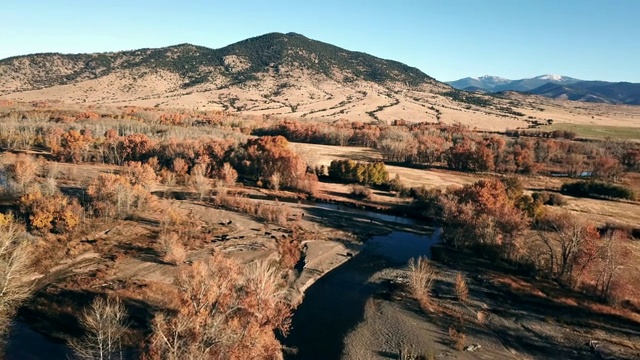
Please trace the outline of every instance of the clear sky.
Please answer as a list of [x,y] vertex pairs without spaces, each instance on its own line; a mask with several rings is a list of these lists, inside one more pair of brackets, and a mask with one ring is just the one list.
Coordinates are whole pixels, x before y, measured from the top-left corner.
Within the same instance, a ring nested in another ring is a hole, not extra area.
[[640,82],[640,0],[393,0],[299,0],[295,1],[197,0],[105,0],[3,0],[0,6],[0,58],[40,52],[74,53],[112,51],[190,43],[214,48],[218,48],[240,40],[270,32],[295,32],[351,50],[362,51],[379,57],[401,61],[443,81],[488,74],[516,79],[550,73],[585,79]]

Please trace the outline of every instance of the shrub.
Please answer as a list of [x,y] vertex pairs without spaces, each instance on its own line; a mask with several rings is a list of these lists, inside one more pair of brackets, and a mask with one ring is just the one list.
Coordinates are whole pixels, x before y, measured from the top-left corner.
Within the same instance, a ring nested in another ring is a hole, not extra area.
[[410,193],[411,189],[405,185],[404,184],[399,174],[395,174],[397,175],[390,181],[389,182],[389,190],[395,192],[398,197],[406,198],[410,196]]
[[160,236],[159,242],[161,246],[161,250],[163,254],[162,260],[167,263],[175,265],[178,265],[184,262],[186,257],[186,250],[180,240],[178,234],[174,233],[166,234]]
[[562,184],[561,192],[571,195],[580,197],[611,198],[615,198],[631,200],[635,200],[635,195],[632,190],[624,186],[595,181],[579,181],[575,182]]
[[412,206],[416,211],[414,212],[428,218],[433,218],[441,216],[443,212],[442,201],[444,194],[441,189],[429,189],[424,186],[416,188],[411,188],[409,191],[409,195],[414,198]]
[[371,200],[373,196],[373,194],[372,190],[365,186],[359,185],[352,185],[350,191],[350,195],[355,198],[358,199],[367,200]]
[[449,330],[449,334],[450,340],[452,345],[456,350],[461,351],[464,349],[465,342],[466,340],[466,336],[461,330],[454,327],[450,327]]
[[430,291],[437,272],[426,257],[411,258],[408,264],[409,272],[409,289],[413,297],[418,303],[421,309],[426,312],[431,310],[431,304]]
[[560,194],[556,193],[548,192],[534,192],[531,197],[537,202],[545,205],[556,206],[562,206],[567,204],[566,198]]
[[462,302],[466,302],[468,299],[468,287],[466,283],[465,279],[462,273],[458,272],[456,276],[455,283],[455,291],[457,299]]
[[175,282],[179,290],[166,296],[174,300],[173,311],[158,312],[152,322],[152,331],[146,351],[147,358],[153,360],[204,359],[282,359],[282,347],[275,335],[277,330],[286,335],[288,328],[291,311],[286,301],[282,274],[272,265],[263,261],[242,265],[218,254],[204,261],[196,261],[190,266],[184,266]]
[[217,177],[225,184],[223,185],[229,186],[233,185],[237,181],[238,175],[237,171],[228,163],[224,163],[222,167],[218,170]]
[[278,253],[280,254],[280,258],[279,262],[282,267],[289,269],[293,269],[300,259],[302,254],[301,247],[300,239],[296,236],[294,231],[294,235],[290,237],[282,238],[278,239],[277,242]]

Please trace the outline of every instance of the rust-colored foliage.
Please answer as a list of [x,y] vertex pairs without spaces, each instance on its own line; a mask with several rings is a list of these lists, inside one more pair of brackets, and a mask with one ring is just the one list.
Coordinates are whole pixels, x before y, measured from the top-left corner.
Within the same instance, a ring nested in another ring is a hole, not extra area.
[[555,279],[573,285],[578,283],[583,272],[597,256],[600,236],[596,227],[585,219],[567,212],[548,214],[541,222],[541,229],[538,233],[544,247],[541,252],[546,255],[539,266]]
[[157,177],[154,170],[152,166],[146,163],[134,162],[128,162],[125,166],[123,171],[130,181],[132,185],[138,185],[148,190],[156,183]]
[[279,185],[284,188],[295,188],[300,180],[304,178],[306,173],[306,165],[299,155],[289,149],[287,140],[281,136],[272,137],[267,136],[259,138],[249,139],[243,147],[243,152],[236,154],[237,167],[244,176],[264,183],[269,184],[274,174],[279,174]]
[[87,160],[90,147],[94,139],[90,131],[86,129],[79,131],[73,129],[61,134],[54,131],[49,134],[49,138],[47,141],[53,154],[58,160],[66,162],[78,163]]
[[509,198],[505,185],[497,179],[480,180],[475,183],[450,192],[441,198],[441,203],[443,210],[443,218],[450,228],[445,234],[447,239],[456,245],[480,244],[503,247],[506,256],[510,256],[515,250],[514,238],[527,227],[529,220],[524,212],[517,208],[513,200]]

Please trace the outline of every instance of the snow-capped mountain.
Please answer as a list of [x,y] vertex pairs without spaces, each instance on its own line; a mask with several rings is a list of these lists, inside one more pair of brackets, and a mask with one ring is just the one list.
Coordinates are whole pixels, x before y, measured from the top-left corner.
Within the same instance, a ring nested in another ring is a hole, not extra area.
[[575,78],[552,74],[546,74],[535,77],[516,80],[512,80],[494,76],[487,75],[476,78],[469,77],[454,81],[445,82],[455,88],[464,90],[494,92],[507,91],[529,91],[549,83],[567,85],[574,84],[583,81]]
[[504,91],[517,91],[540,95],[552,98],[601,103],[640,105],[640,84],[624,82],[585,81],[565,76],[553,74],[547,74],[530,78],[515,80],[511,80],[495,76],[486,75],[476,78],[469,77],[446,83],[459,90],[486,92],[494,93]]
[[476,88],[490,92],[498,86],[507,84],[512,81],[512,80],[496,76],[486,75],[479,77],[469,77],[447,83],[455,88],[460,89]]

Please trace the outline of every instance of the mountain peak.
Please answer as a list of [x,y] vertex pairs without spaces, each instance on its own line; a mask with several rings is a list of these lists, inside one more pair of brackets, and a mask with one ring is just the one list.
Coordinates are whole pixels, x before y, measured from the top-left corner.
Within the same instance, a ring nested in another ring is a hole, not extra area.
[[536,77],[536,79],[547,80],[561,81],[566,78],[565,77],[560,75],[554,74],[547,74]]

